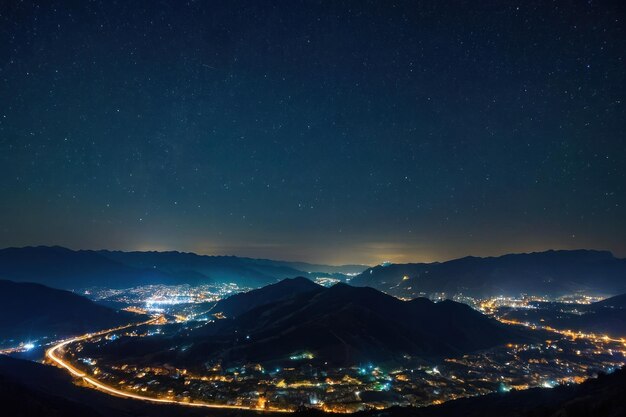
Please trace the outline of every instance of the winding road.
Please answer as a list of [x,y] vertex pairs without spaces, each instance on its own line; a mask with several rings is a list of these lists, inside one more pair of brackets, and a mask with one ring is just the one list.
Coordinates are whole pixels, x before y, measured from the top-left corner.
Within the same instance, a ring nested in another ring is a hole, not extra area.
[[96,337],[105,335],[109,333],[132,327],[150,324],[159,319],[154,318],[145,322],[135,324],[131,324],[111,329],[104,330],[94,333],[90,333],[62,341],[50,348],[46,352],[46,357],[55,364],[65,369],[76,378],[80,378],[88,384],[101,391],[111,395],[154,403],[167,404],[176,404],[185,406],[224,409],[231,409],[267,412],[292,412],[292,410],[284,409],[268,409],[239,405],[234,405],[216,404],[194,401],[183,401],[171,399],[155,398],[127,392],[113,387],[98,380],[70,364],[59,355],[59,350],[72,343]]

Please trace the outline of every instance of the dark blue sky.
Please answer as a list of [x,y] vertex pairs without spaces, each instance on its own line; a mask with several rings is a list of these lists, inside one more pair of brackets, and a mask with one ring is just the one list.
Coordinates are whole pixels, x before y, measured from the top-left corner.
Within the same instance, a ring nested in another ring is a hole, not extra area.
[[423,260],[557,248],[599,248],[626,257],[625,13],[619,2],[583,1],[325,2],[303,1],[198,2],[108,1],[19,2],[8,0],[0,6],[0,246],[58,244],[76,248],[171,249],[336,263]]

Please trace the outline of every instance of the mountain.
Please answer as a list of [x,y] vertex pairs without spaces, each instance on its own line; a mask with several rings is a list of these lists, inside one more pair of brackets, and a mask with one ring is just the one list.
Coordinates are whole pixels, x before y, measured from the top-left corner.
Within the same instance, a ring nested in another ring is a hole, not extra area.
[[269,285],[258,289],[243,293],[236,294],[218,302],[212,310],[214,312],[220,312],[229,317],[236,317],[257,307],[297,296],[309,292],[318,292],[322,291],[324,287],[316,284],[304,277],[295,277],[297,278],[283,280],[278,283]]
[[104,329],[139,320],[136,314],[125,312],[119,312],[97,304],[83,297],[67,291],[50,288],[39,284],[27,283],[18,283],[10,281],[0,280],[0,346],[14,346],[22,342],[33,341],[47,336],[51,339],[58,339],[66,336],[82,334],[90,331]]
[[24,282],[36,282],[58,288],[71,289],[94,286],[127,287],[144,283],[175,283],[174,277],[157,270],[142,269],[131,267],[104,257],[92,251],[74,251],[60,247],[40,247],[10,248],[0,250],[0,279],[7,279]]
[[[435,303],[423,298],[407,301],[403,301],[370,288],[354,287],[341,283],[329,288],[318,286],[303,292],[300,286],[306,282],[299,280],[287,280],[264,289],[248,293],[246,297],[238,296],[234,305],[239,306],[249,303],[249,310],[236,315],[234,319],[217,320],[214,324],[183,332],[175,337],[165,337],[161,339],[120,341],[89,355],[108,354],[142,362],[142,354],[148,360],[174,364],[191,368],[200,367],[207,361],[221,361],[226,364],[257,363],[287,363],[294,354],[309,352],[314,356],[312,363],[327,362],[332,365],[345,366],[374,361],[378,363],[404,361],[407,355],[416,358],[440,358],[444,356],[461,354],[511,342],[532,340],[525,330],[504,325],[463,304],[450,301]],[[274,302],[269,295],[293,293]],[[186,350],[172,349],[176,346],[187,346]]]
[[564,329],[573,329],[600,334],[606,334],[618,338],[622,338],[626,337],[626,307],[624,304],[624,295],[616,297],[598,303],[594,303],[588,307],[583,309],[583,314],[557,314],[555,318],[552,322],[554,327]]
[[622,295],[617,295],[595,303],[591,304],[591,306],[594,310],[601,307],[604,308],[621,309],[626,310],[626,294],[620,294]]
[[347,272],[352,274],[364,271],[368,266],[351,265],[337,266],[319,265],[297,262],[291,262],[230,256],[212,256],[173,251],[165,252],[133,252],[111,251],[98,251],[98,253],[112,260],[131,266],[143,269],[154,268],[168,273],[172,275],[180,275],[180,271],[193,271],[216,282],[233,282],[254,287],[275,282],[280,279],[301,276],[312,278],[319,276],[332,276],[345,280]]
[[522,254],[513,254],[489,258],[468,257],[437,263],[397,264],[381,265],[368,269],[351,280],[350,285],[370,286],[401,297],[412,297],[443,292],[449,297],[458,294],[479,297],[499,295],[518,295],[522,293],[555,296],[584,291],[613,295],[626,292],[626,259],[615,258],[610,252],[586,250],[575,250],[571,251],[551,251]]
[[535,309],[528,309],[502,308],[498,312],[506,318],[525,322],[542,323],[558,329],[564,329],[609,335],[616,338],[626,337],[626,293],[591,304],[569,304],[544,302],[537,304]]
[[519,336],[506,327],[463,304],[450,301],[435,303],[423,298],[407,301],[403,301],[370,288],[361,288],[338,284],[330,288],[305,293],[271,304],[266,304],[250,310],[234,320],[231,327],[221,331],[221,335],[244,334],[251,337],[223,351],[222,355],[230,360],[249,360],[261,362],[287,358],[298,351],[311,351],[319,361],[343,364],[353,364],[371,361],[385,361],[397,359],[405,355],[427,357],[458,354],[485,348],[510,341]]
[[339,266],[331,265],[326,265],[314,264],[299,262],[285,262],[285,264],[299,270],[311,272],[320,272],[329,274],[333,274],[354,275],[362,272],[370,266],[367,265],[354,264],[338,265]]
[[[0,355],[0,401],[2,405],[3,415],[11,417],[136,417],[140,416],[151,417],[206,417],[206,410],[193,407],[183,407],[175,405],[148,403],[144,401],[126,399],[113,396],[99,391],[74,384],[71,376],[65,370],[33,362]],[[211,416],[240,417],[244,414],[238,410],[222,410],[216,409],[211,411]],[[258,414],[250,412],[249,417],[258,416]]]
[[[273,263],[269,260],[258,263],[251,259],[232,256],[206,256],[189,253],[172,251],[168,252],[133,252],[111,251],[98,251],[97,253],[107,258],[136,268],[145,269],[150,268],[165,272],[174,276],[179,276],[186,282],[194,284],[216,282],[234,282],[240,285],[256,287],[274,282],[278,279],[302,275],[303,272],[278,263]],[[188,280],[183,279],[191,270],[197,274],[196,279]]]
[[[40,247],[9,248],[0,250],[0,279],[8,279],[25,282],[37,282],[59,288],[72,289],[100,286],[119,288],[148,284],[202,284],[234,282],[241,286],[257,287],[276,282],[281,279],[302,276],[311,278],[328,276],[345,280],[344,272],[353,274],[365,270],[367,266],[333,266],[237,257],[233,256],[209,256],[178,252],[137,252],[74,250],[58,247]],[[303,272],[295,267],[307,268]]]

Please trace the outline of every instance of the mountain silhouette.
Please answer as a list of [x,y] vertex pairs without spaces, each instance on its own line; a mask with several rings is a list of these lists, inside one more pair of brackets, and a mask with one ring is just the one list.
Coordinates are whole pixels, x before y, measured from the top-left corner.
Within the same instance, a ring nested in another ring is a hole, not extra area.
[[93,251],[74,251],[61,247],[41,247],[9,248],[0,250],[0,279],[7,279],[24,282],[36,282],[56,288],[71,289],[82,288],[94,286],[121,287],[128,287],[145,283],[175,283],[174,278],[158,270],[142,269],[131,267],[104,257]]
[[369,286],[403,297],[412,297],[440,292],[444,292],[449,296],[460,294],[477,297],[528,294],[557,296],[582,291],[611,295],[626,293],[626,259],[615,258],[609,251],[573,250],[571,251],[551,251],[522,254],[512,254],[489,258],[468,257],[437,263],[398,264],[380,265],[365,271],[350,281],[350,285]]
[[29,283],[18,283],[0,279],[0,345],[12,346],[44,337],[52,340],[71,335],[78,335],[91,331],[105,329],[140,320],[138,315],[122,311],[118,312],[107,307],[95,303],[86,298],[67,291],[50,288],[39,284]]
[[[183,332],[177,337],[160,339],[161,346],[155,346],[155,341],[130,341],[128,348],[116,348],[117,354],[125,350],[136,355],[145,350],[153,358],[192,367],[200,365],[197,358],[233,363],[257,362],[261,363],[288,362],[291,356],[304,352],[312,353],[312,362],[326,362],[340,366],[369,362],[392,362],[408,358],[439,358],[478,350],[510,342],[531,340],[530,334],[523,330],[504,325],[463,304],[447,300],[436,304],[423,297],[406,302],[371,288],[355,287],[340,283],[329,289],[298,279],[289,280],[242,295],[233,296],[220,304],[234,317],[197,329]],[[171,347],[190,346],[183,353]],[[153,355],[154,348],[161,352]]]
[[[346,280],[344,273],[353,273],[362,271],[368,267],[355,265],[335,266],[247,258],[232,256],[209,256],[175,251],[163,252],[144,252],[100,251],[82,250],[76,251],[61,247],[37,246],[39,247],[8,248],[0,250],[0,279],[7,279],[24,282],[36,282],[58,288],[73,289],[101,286],[120,288],[149,284],[192,284],[234,283],[246,287],[258,287],[276,282],[281,279],[301,276],[314,277],[331,277]],[[307,268],[304,271],[296,268]]]
[[269,285],[258,289],[243,293],[236,294],[218,302],[212,311],[222,313],[228,317],[236,317],[259,306],[268,304],[299,295],[303,293],[324,291],[324,287],[314,283],[308,279],[303,277],[297,277],[292,279],[284,279],[278,283]]

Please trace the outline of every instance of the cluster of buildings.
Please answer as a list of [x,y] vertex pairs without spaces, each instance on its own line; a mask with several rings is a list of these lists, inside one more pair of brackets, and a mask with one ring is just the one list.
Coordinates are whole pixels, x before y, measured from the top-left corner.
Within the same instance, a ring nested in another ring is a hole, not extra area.
[[[182,369],[163,363],[137,364],[127,363],[121,358],[85,357],[85,351],[97,352],[100,347],[122,337],[147,337],[160,332],[151,326],[144,328],[129,330],[83,341],[70,346],[65,354],[72,363],[105,383],[127,392],[182,402],[201,402],[259,409],[294,410],[304,407],[336,412],[352,412],[369,409],[381,409],[399,405],[426,406],[464,397],[536,387],[551,387],[562,384],[578,383],[600,371],[609,372],[626,363],[626,344],[620,340],[554,333],[554,339],[534,344],[509,344],[478,353],[446,359],[437,363],[427,363],[407,356],[393,364],[363,364],[351,367],[317,366],[314,353],[306,351],[295,352],[288,359],[288,366],[268,367],[255,362],[227,368],[220,363],[204,363],[193,369]],[[95,349],[84,349],[86,344],[95,344]]]
[[[537,387],[552,387],[562,384],[579,383],[601,371],[608,372],[626,364],[626,341],[572,330],[559,330],[537,323],[516,322],[499,315],[501,309],[535,309],[542,303],[557,301],[567,308],[598,301],[596,297],[577,295],[555,300],[534,296],[509,297],[503,296],[479,299],[457,295],[454,300],[465,303],[509,325],[521,325],[550,335],[550,339],[536,344],[512,344],[436,362],[429,362],[407,356],[385,364],[365,364],[349,367],[320,366],[314,352],[304,351],[293,352],[280,366],[251,363],[229,368],[218,362],[199,364],[195,369],[180,369],[166,363],[132,363],[123,358],[101,356],[91,357],[85,352],[98,352],[100,347],[126,337],[148,337],[161,334],[167,326],[143,326],[84,340],[68,346],[65,353],[69,361],[106,384],[132,394],[180,402],[195,402],[271,410],[295,410],[303,407],[335,412],[353,412],[370,409],[382,409],[394,406],[425,406],[465,397]],[[216,319],[206,307],[221,299],[244,289],[232,283],[197,287],[153,285],[122,290],[91,290],[90,298],[123,304],[128,310],[147,313],[164,313],[187,326],[195,326],[206,309],[206,320]],[[430,299],[445,299],[445,294],[431,295]],[[163,317],[154,324],[163,325],[166,321]],[[328,280],[320,283],[329,286]]]

